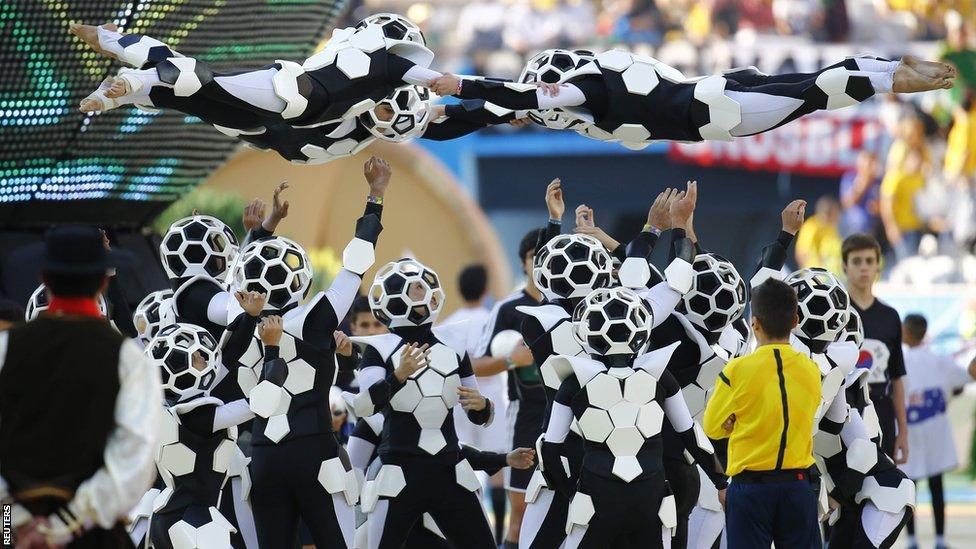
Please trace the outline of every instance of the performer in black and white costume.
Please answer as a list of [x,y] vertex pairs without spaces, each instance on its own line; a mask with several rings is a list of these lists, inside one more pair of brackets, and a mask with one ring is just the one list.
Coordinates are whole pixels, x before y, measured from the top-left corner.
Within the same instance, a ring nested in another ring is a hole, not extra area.
[[219,376],[221,362],[232,370],[239,365],[238,359],[247,350],[266,296],[253,293],[236,295],[246,312],[222,348],[206,329],[190,324],[176,324],[163,328],[147,347],[146,354],[162,374],[166,405],[160,443],[155,462],[166,487],[153,499],[149,524],[149,547],[164,549],[176,547],[231,547],[231,534],[237,530],[219,511],[220,497],[232,497],[232,493],[223,491],[236,458],[237,426],[254,417],[245,398],[226,403],[209,395]]
[[[850,299],[842,283],[830,272],[816,267],[793,272],[785,281],[797,290],[799,322],[791,339],[794,347],[805,352],[819,365],[824,376],[823,399],[818,432],[815,436],[814,452],[821,475],[821,511],[830,513],[830,544],[837,547],[866,548],[890,548],[914,511],[915,486],[880,448],[872,428],[866,425],[860,411],[872,414],[862,403],[863,389],[854,370],[859,353],[857,339],[848,336]],[[848,394],[856,398],[852,406],[848,401]]]
[[[351,547],[354,529],[353,506],[358,498],[359,485],[332,431],[331,410],[327,392],[336,375],[334,331],[347,312],[359,288],[362,274],[374,263],[374,246],[380,230],[383,195],[390,179],[388,170],[383,177],[370,178],[370,195],[364,215],[357,221],[356,236],[343,251],[343,267],[328,290],[315,295],[305,305],[297,305],[310,288],[312,272],[308,256],[297,243],[279,236],[251,242],[241,251],[232,276],[234,288],[268,294],[264,315],[281,315],[285,331],[278,349],[263,349],[256,338],[242,357],[236,379],[258,417],[254,419],[250,473],[254,483],[249,497],[257,529],[257,538],[261,548],[293,547],[301,516],[317,545],[327,547]],[[243,313],[229,293],[210,277],[200,276],[188,280],[173,294],[179,317],[217,325],[231,325]],[[261,367],[270,361],[278,366]],[[282,361],[273,361],[275,352]]]
[[[675,504],[664,475],[661,431],[665,416],[679,434],[683,445],[709,474],[717,489],[724,490],[728,479],[721,473],[710,442],[691,417],[675,379],[665,370],[677,344],[644,354],[653,324],[652,314],[637,294],[627,288],[597,289],[578,306],[573,315],[574,335],[590,356],[555,356],[546,361],[561,381],[542,446],[542,459],[555,489],[571,497],[565,547],[610,547],[620,543],[636,547],[668,547],[676,521]],[[586,444],[578,484],[574,488],[565,472],[561,447],[575,421]],[[667,274],[677,286],[688,287],[691,281],[691,269],[673,269]]]
[[[551,407],[561,382],[555,372],[546,366],[546,360],[555,355],[573,356],[584,355],[584,350],[572,334],[571,313],[585,296],[594,290],[618,284],[613,278],[611,253],[596,238],[584,234],[558,235],[558,226],[550,224],[546,236],[550,238],[537,252],[533,272],[535,283],[546,298],[546,304],[536,307],[522,306],[517,309],[526,315],[521,332],[542,372],[547,400],[542,428],[544,432],[549,422]],[[545,463],[541,463],[533,475],[526,492],[527,507],[519,539],[520,547],[559,548],[566,536],[565,526],[570,498],[551,489],[546,479]],[[647,260],[657,236],[652,231],[642,231],[625,252],[625,246],[616,245],[613,254],[637,253],[639,257],[625,257],[619,273],[624,284],[643,289],[640,294],[660,321],[672,312],[682,293],[665,282],[658,282],[650,291],[645,287],[650,278],[651,270]],[[562,446],[571,481],[573,486],[582,465],[584,441],[574,429]],[[687,248],[687,256],[676,259],[675,268],[691,259],[691,245],[685,246],[683,231],[676,231],[674,244],[679,248]],[[665,216],[670,217],[661,192],[652,209],[661,206]],[[690,199],[693,206],[697,190]],[[675,198],[684,197],[679,193],[675,193]]]
[[536,84],[515,83],[446,75],[429,84],[435,93],[468,99],[479,98],[509,109],[540,111],[558,109],[590,125],[585,132],[589,137],[618,142],[631,148],[640,148],[656,140],[688,141],[723,140],[765,132],[817,110],[841,108],[859,103],[878,93],[910,93],[951,87],[956,74],[954,68],[944,63],[922,61],[908,55],[898,62],[866,57],[850,58],[813,73],[765,75],[752,68],[733,69],[722,74],[688,79],[679,71],[653,58],[620,50],[610,50],[564,73],[557,84],[540,87]]
[[138,340],[145,347],[161,329],[176,323],[175,311],[173,307],[172,298],[173,294],[172,290],[166,289],[148,293],[139,303],[133,315],[133,320],[138,336]]
[[378,460],[371,466],[362,495],[362,509],[368,515],[368,547],[373,548],[401,547],[411,530],[425,512],[431,515],[449,542],[464,548],[494,548],[494,538],[478,497],[481,484],[469,462],[460,457],[452,410],[455,405],[461,404],[472,424],[487,425],[494,419],[492,403],[480,395],[465,347],[466,333],[456,325],[432,327],[444,303],[444,292],[434,271],[414,260],[402,259],[386,265],[378,271],[369,293],[370,303],[375,316],[389,326],[392,333],[352,339],[364,348],[359,375],[361,390],[354,402],[355,413],[362,418],[382,411],[385,416]]
[[[459,442],[459,454],[461,458],[467,460],[475,471],[480,471],[491,477],[505,467],[524,469],[532,467],[535,457],[535,450],[530,448],[517,448],[507,453],[487,451]],[[382,440],[382,433],[385,416],[382,412],[358,420],[347,445],[350,461],[355,468],[364,473],[377,455],[377,450]],[[404,543],[405,549],[450,549],[451,547],[433,518],[429,513],[424,513],[420,521],[415,524]],[[367,548],[368,524],[357,527],[356,549],[363,549]]]

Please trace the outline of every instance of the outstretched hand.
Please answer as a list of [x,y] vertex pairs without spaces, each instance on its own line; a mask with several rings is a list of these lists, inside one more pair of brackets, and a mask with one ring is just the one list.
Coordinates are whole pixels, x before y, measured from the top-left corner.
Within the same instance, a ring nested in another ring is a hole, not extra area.
[[528,448],[517,448],[506,455],[506,464],[515,469],[525,470],[532,467],[536,453],[534,449]]
[[595,227],[595,218],[593,209],[584,204],[580,204],[575,210],[576,220],[575,218],[577,228],[582,227]]
[[375,156],[371,156],[364,164],[364,175],[370,187],[370,195],[375,196],[382,197],[389,185],[392,173],[390,165],[384,160]]
[[246,231],[250,231],[261,225],[264,219],[267,206],[265,202],[259,198],[255,198],[245,206],[242,217],[242,222]]
[[563,194],[561,186],[561,179],[555,178],[548,184],[545,199],[550,219],[554,219],[558,220],[562,218],[565,210],[565,204],[563,198]]
[[689,220],[693,214],[696,207],[697,197],[697,181],[688,181],[687,186],[685,191],[679,193],[678,197],[672,203],[670,207],[670,215],[672,227],[676,227],[683,228],[687,226]]
[[672,203],[678,195],[677,189],[672,188],[668,188],[657,195],[648,212],[647,221],[647,225],[662,231],[671,229],[670,207]]
[[442,96],[451,96],[457,94],[459,90],[460,78],[452,74],[445,74],[429,81],[427,87],[436,94]]
[[429,344],[425,344],[421,346],[414,343],[409,343],[403,349],[399,364],[394,371],[395,376],[402,384],[409,377],[427,365],[430,353]]
[[265,218],[263,222],[263,227],[267,230],[273,233],[281,220],[288,216],[289,202],[281,200],[281,193],[289,187],[288,181],[284,181],[277,185],[273,193],[272,211]]
[[337,329],[334,333],[334,337],[336,348],[336,353],[346,357],[351,357],[353,353],[353,345],[351,339],[343,332]]
[[787,205],[781,213],[782,225],[782,230],[795,236],[804,222],[806,202],[805,200],[794,200]]
[[254,291],[238,291],[233,294],[240,305],[248,315],[255,317],[260,316],[266,302],[267,294]]

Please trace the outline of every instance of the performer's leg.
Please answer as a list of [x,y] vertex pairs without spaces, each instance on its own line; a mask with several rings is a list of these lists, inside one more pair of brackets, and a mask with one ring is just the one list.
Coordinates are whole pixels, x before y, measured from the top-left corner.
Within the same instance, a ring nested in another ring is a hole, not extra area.
[[696,506],[689,517],[688,526],[689,533],[687,547],[690,549],[710,549],[716,542],[720,538],[725,525],[725,521],[724,514],[719,511],[710,510],[700,506]]
[[453,467],[445,475],[441,475],[440,485],[432,491],[437,494],[432,500],[429,512],[449,542],[455,547],[492,549],[496,548],[493,535],[486,516],[479,500],[479,494],[468,490],[457,483]]
[[140,68],[146,68],[169,57],[183,57],[166,44],[154,38],[140,34],[120,33],[116,25],[109,23],[97,27],[89,25],[73,24],[69,27],[70,32],[85,42],[95,51],[104,55],[114,58],[131,67]]
[[535,500],[527,505],[522,521],[518,545],[522,549],[540,549],[552,547],[559,547],[566,536],[566,521],[568,512],[569,500],[557,492],[547,489],[541,489]]
[[895,542],[904,526],[912,517],[912,511],[907,507],[896,513],[891,513],[879,510],[872,501],[866,501],[862,506],[859,531],[855,536],[854,548],[868,548],[889,549]]
[[293,479],[294,465],[302,456],[287,452],[287,443],[284,447],[272,446],[255,446],[252,451],[252,460],[250,466],[251,476],[253,484],[250,495],[251,506],[253,513],[259,546],[263,549],[293,549],[296,541],[299,516],[299,509],[291,491],[292,485],[301,482],[307,482],[307,479]]
[[678,522],[674,537],[671,541],[673,549],[685,549],[687,545],[689,532],[689,517],[699,498],[700,483],[697,465],[690,465],[685,462],[667,458],[664,462],[666,475],[675,499]]
[[945,504],[942,473],[928,478],[932,501],[932,506],[937,540],[943,538],[945,530]]

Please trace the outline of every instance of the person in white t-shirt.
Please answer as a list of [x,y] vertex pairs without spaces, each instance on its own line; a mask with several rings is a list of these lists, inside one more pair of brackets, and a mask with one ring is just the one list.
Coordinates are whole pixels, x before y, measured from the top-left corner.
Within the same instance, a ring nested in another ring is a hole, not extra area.
[[[927,321],[922,315],[910,314],[904,318],[902,325],[906,374],[904,378],[908,427],[908,441],[910,449],[907,462],[900,467],[913,480],[928,479],[931,494],[936,533],[936,549],[944,549],[945,514],[942,475],[955,469],[959,465],[950,422],[946,414],[948,400],[955,390],[976,379],[976,360],[969,363],[968,368],[959,365],[950,357],[936,354],[923,342],[927,331]],[[908,524],[908,548],[916,548],[913,517]]]
[[[506,417],[507,399],[507,372],[503,371],[494,375],[477,377],[478,386],[481,393],[495,405],[495,420],[487,427],[476,425],[464,418],[465,411],[459,406],[454,408],[455,424],[459,441],[485,451],[498,452],[510,452],[510,440],[507,435],[506,422],[498,419]],[[459,289],[465,304],[445,319],[443,323],[467,322],[467,336],[466,349],[472,360],[479,356],[478,349],[483,332],[490,316],[490,311],[485,304],[487,293],[487,272],[484,266],[477,264],[466,266],[459,274]],[[489,491],[495,518],[496,540],[500,539],[505,522],[506,498],[502,473],[500,472],[491,477]]]

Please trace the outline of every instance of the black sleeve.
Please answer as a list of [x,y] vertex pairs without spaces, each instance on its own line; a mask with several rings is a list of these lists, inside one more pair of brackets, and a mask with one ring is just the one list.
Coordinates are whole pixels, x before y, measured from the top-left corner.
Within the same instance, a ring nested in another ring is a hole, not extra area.
[[460,451],[460,456],[468,461],[471,465],[473,469],[486,472],[489,476],[493,475],[503,468],[507,466],[507,454],[494,452],[483,451],[467,444],[462,443],[459,445]]
[[688,238],[684,229],[671,229],[671,258],[672,262],[675,258],[679,258],[689,263],[693,263],[696,253],[696,245]]
[[906,375],[906,371],[902,347],[902,327],[900,318],[897,312],[891,308],[892,325],[892,329],[894,333],[894,341],[890,347],[890,355],[887,373],[889,380],[893,380],[901,378]]
[[626,252],[626,257],[640,257],[649,260],[652,254],[654,248],[659,239],[659,235],[649,231],[642,231],[627,245]]
[[287,364],[284,359],[279,357],[279,346],[264,345],[264,362],[260,379],[269,381],[279,386],[283,386],[287,375]]
[[538,110],[539,106],[536,88],[532,88],[521,91],[505,86],[506,81],[495,79],[462,79],[461,91],[456,96],[463,99],[481,99],[507,109],[518,110]]
[[[367,422],[362,418],[358,419],[350,436],[353,437],[359,438],[372,444],[376,447],[378,447],[381,441],[381,437],[376,433],[373,430]],[[369,460],[371,462],[374,456],[371,456]]]
[[409,83],[403,80],[404,75],[416,64],[411,61],[395,54],[387,54],[387,74],[390,84],[394,87],[399,87]]
[[110,308],[111,319],[122,334],[130,338],[137,338],[138,333],[133,322],[132,312],[126,299],[117,275],[109,278],[109,283],[106,292],[106,299]]
[[361,357],[360,353],[357,347],[354,344],[351,355],[347,357],[338,353],[335,354],[337,364],[339,371],[352,371],[356,369],[360,361]]
[[561,234],[562,227],[561,223],[557,223],[550,220],[547,224],[544,231],[539,234],[536,245],[535,252],[537,253],[551,240]]
[[242,249],[250,243],[261,239],[273,236],[273,232],[268,230],[263,227],[263,224],[260,224],[256,227],[248,231],[243,242],[241,243],[240,248]]
[[[723,469],[715,455],[714,450],[710,451],[700,445],[692,423],[692,427],[680,432],[675,429],[685,448],[692,456],[696,462],[702,469],[716,488],[721,490],[727,487],[728,481]],[[677,381],[670,372],[664,370],[659,380],[660,387],[665,399],[676,398],[684,400],[679,394],[680,387]]]
[[428,124],[427,128],[421,138],[436,141],[447,141],[453,139],[459,138],[487,127],[485,125],[449,118],[440,122]]
[[[177,316],[181,321],[207,327],[212,325],[207,314],[209,305],[214,296],[224,291],[215,280],[199,279],[191,283],[180,291],[178,296],[175,296],[174,305]],[[180,290],[179,285],[173,291]],[[174,279],[174,286],[177,281]]]
[[386,376],[373,384],[366,388],[361,387],[360,392],[366,391],[369,395],[370,401],[373,403],[374,413],[379,411],[386,407],[392,397],[403,385],[394,375],[393,370],[380,354],[372,347],[367,347],[363,352],[361,362],[359,368],[362,370],[369,367],[382,367],[386,372]]
[[243,311],[227,328],[230,334],[222,350],[222,359],[226,367],[230,370],[239,366],[239,361],[250,345],[253,338],[259,318],[250,315]]
[[215,413],[218,406],[213,404],[206,404],[184,413],[179,414],[179,421],[180,425],[195,434],[209,439],[213,437],[214,433],[213,426],[214,428]]
[[[542,472],[550,488],[562,494],[571,499],[575,489],[572,479],[566,475],[566,471],[562,464],[562,448],[564,443],[553,443],[543,438],[541,449]],[[570,406],[573,398],[581,389],[576,375],[572,375],[563,381],[556,395],[556,401],[565,406]]]
[[782,269],[785,264],[787,259],[788,249],[794,239],[794,235],[784,231],[780,231],[775,240],[767,244],[762,250],[759,263],[753,274],[764,268],[772,269],[778,271]]

